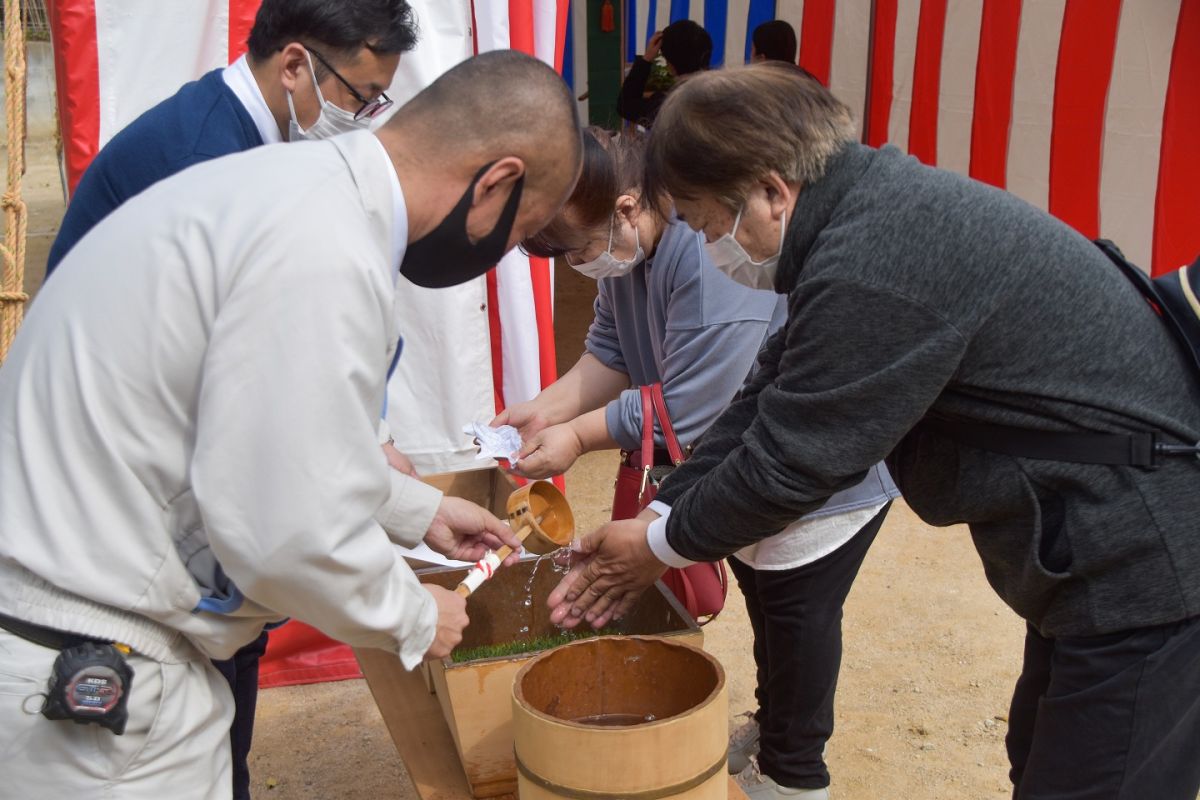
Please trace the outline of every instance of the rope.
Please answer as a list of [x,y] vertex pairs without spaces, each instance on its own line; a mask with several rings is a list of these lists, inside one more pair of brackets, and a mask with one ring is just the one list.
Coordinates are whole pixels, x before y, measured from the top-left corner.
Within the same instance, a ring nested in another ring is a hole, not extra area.
[[21,184],[25,169],[25,154],[24,150],[26,127],[25,111],[26,77],[25,44],[20,0],[4,0],[5,73],[4,77],[7,133],[7,165],[5,190],[0,200],[5,219],[4,243],[0,248],[3,264],[0,274],[0,365],[4,361],[23,317],[24,307],[30,298],[23,290],[25,261],[27,210],[21,195]]

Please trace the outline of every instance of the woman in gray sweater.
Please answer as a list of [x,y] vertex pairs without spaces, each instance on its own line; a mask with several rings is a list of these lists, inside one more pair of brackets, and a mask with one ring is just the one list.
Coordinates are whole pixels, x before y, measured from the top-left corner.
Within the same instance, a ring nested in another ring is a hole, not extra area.
[[[563,472],[584,452],[612,447],[636,452],[643,435],[642,401],[637,387],[661,382],[669,416],[682,447],[691,446],[726,407],[753,369],[755,356],[768,335],[785,322],[783,297],[743,287],[717,271],[705,256],[702,238],[685,224],[647,208],[640,200],[644,140],[587,130],[582,176],[564,211],[525,248],[536,255],[557,256],[582,273],[598,279],[598,297],[584,355],[569,372],[530,402],[510,407],[492,423],[517,425],[525,443],[515,471],[533,479]],[[896,492],[885,467],[877,464],[858,482],[779,533],[733,554],[729,562],[743,592],[754,632],[758,708],[731,737],[730,766],[752,797],[826,798],[829,776],[822,753],[833,728],[833,704],[841,653],[841,612],[847,592]],[[656,446],[664,447],[661,430],[655,430]]]

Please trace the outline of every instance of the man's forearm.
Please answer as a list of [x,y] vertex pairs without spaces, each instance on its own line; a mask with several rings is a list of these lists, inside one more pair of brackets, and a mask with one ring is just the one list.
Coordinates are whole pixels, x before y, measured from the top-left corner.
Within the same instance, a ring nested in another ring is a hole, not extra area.
[[640,56],[636,56],[629,73],[621,87],[618,99],[618,114],[627,120],[636,121],[644,112],[644,100],[643,95],[651,73],[651,64]]

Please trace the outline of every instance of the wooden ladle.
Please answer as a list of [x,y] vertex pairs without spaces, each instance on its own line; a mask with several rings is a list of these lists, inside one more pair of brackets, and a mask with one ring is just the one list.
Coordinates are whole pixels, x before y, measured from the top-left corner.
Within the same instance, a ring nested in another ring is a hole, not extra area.
[[[528,551],[540,555],[546,555],[570,544],[576,531],[573,514],[564,495],[550,482],[536,481],[518,489],[511,494],[507,502],[508,519],[516,537]],[[491,552],[475,564],[455,589],[460,596],[467,597],[485,581],[490,578],[512,551],[511,546],[505,545]]]

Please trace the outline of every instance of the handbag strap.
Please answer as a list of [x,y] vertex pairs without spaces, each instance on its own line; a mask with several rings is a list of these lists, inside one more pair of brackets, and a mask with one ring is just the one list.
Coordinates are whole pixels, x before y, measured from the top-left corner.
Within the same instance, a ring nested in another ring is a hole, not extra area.
[[641,397],[643,427],[641,449],[641,461],[642,479],[637,498],[639,507],[643,504],[643,499],[649,483],[649,477],[650,471],[653,466],[653,457],[654,443],[653,439],[654,419],[652,393],[650,387],[642,385],[639,389]]
[[[685,459],[685,455],[676,436],[668,415],[661,382],[656,382],[649,387],[655,411],[664,434],[664,438],[668,453],[674,466],[679,466]],[[643,391],[648,387],[642,387]],[[642,408],[645,409],[645,401]],[[652,434],[652,422],[650,430]]]
[[[727,599],[729,586],[728,575],[724,560],[721,560],[710,564],[715,570],[722,594],[722,610]],[[702,627],[713,621],[722,613],[718,611],[710,615],[703,621],[697,620],[697,623]]]
[[646,467],[653,465],[653,457],[654,443],[653,439],[654,421],[653,403],[650,387],[643,385],[640,389],[642,409],[643,425],[641,448],[641,466]]

